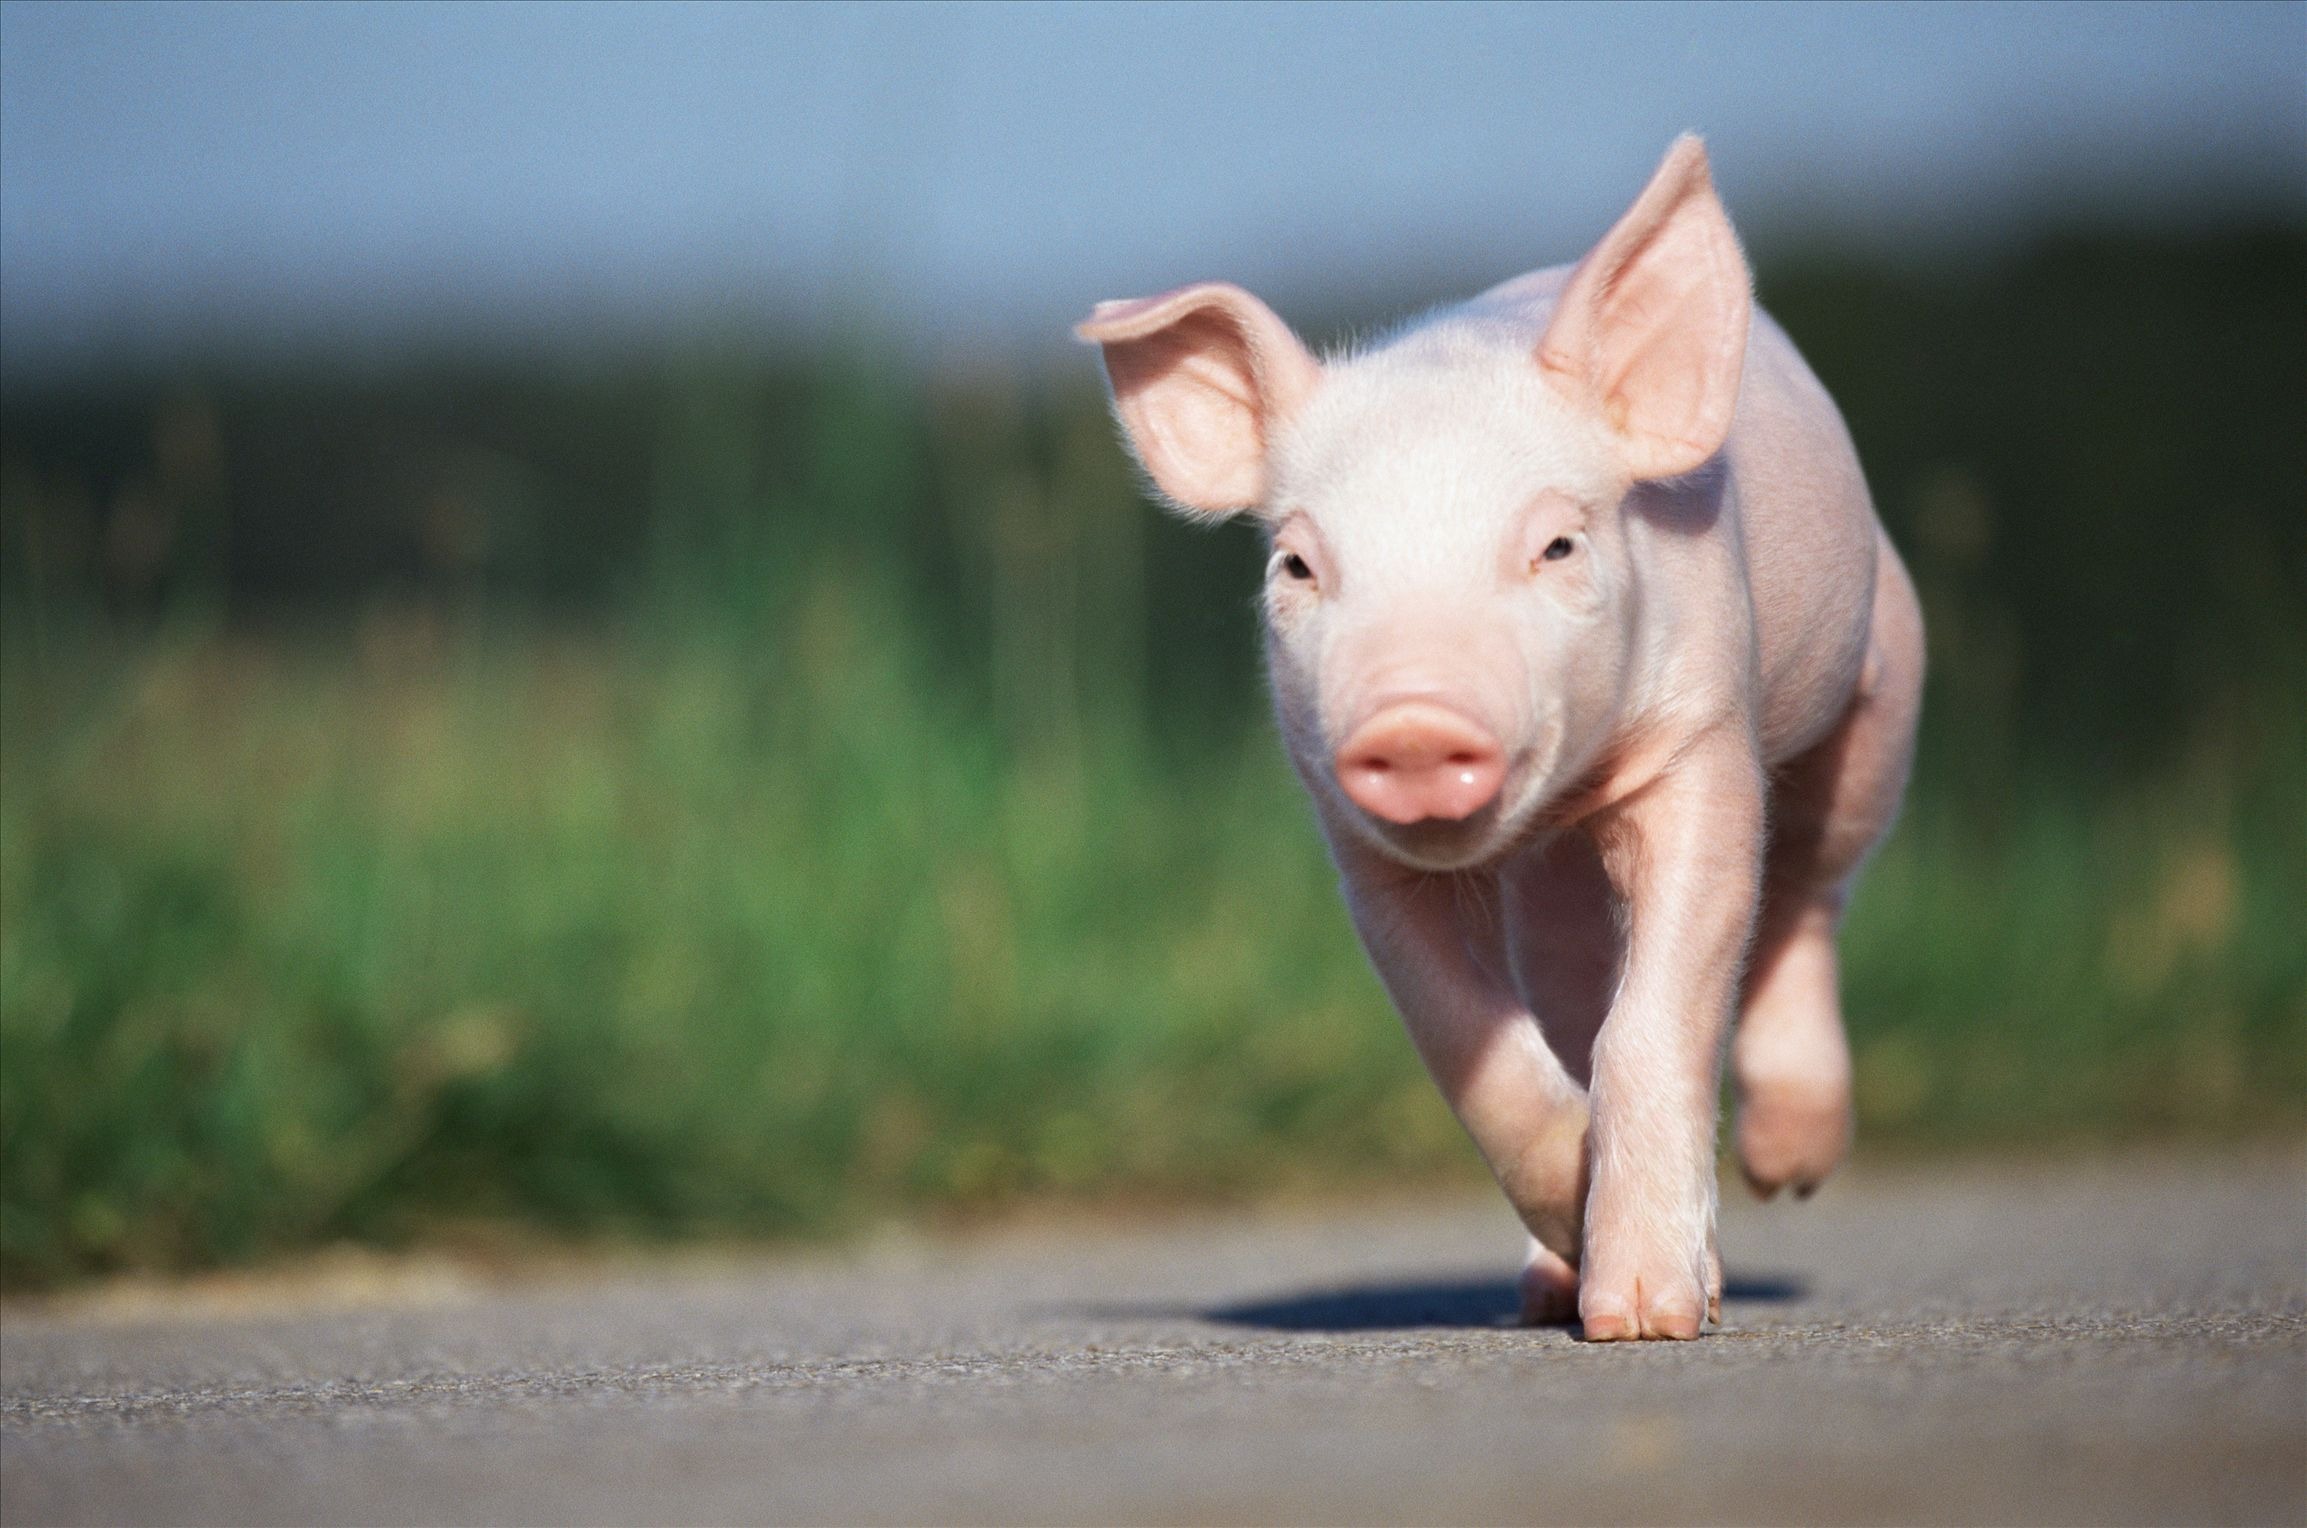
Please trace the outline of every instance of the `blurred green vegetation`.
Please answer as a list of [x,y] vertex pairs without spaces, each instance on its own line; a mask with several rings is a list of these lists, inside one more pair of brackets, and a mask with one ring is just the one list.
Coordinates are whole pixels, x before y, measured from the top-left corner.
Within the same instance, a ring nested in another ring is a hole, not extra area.
[[[1053,1194],[1204,1194],[1478,1171],[1368,974],[1258,697],[1250,535],[1163,522],[1139,501],[1091,374],[923,376],[863,345],[840,355],[130,379],[6,396],[0,483],[0,1267],[14,1288],[116,1267],[199,1267],[349,1238],[389,1242],[510,1223],[560,1235],[811,1234],[881,1214]],[[1866,1145],[2000,1145],[2299,1128],[2307,1106],[2307,235],[2281,228],[2164,239],[2074,234],[1965,270],[1916,271],[1818,257],[1766,265],[1762,292],[1842,401],[1930,613],[1935,669],[1908,818],[1865,882],[1845,942]]]

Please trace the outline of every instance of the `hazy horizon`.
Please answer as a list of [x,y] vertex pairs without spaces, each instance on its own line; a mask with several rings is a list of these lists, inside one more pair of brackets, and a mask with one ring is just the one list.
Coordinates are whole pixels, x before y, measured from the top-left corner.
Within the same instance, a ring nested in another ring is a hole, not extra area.
[[1184,8],[68,5],[0,3],[0,311],[9,373],[30,376],[214,346],[358,349],[421,334],[484,345],[733,329],[858,329],[926,349],[1041,350],[1093,300],[1222,275],[1260,288],[1284,306],[1463,274],[1484,279],[1574,255],[1626,203],[1676,130],[1706,131],[1726,198],[1756,248],[1807,238],[1884,251],[1986,248],[2066,218],[2174,227],[2240,210],[2307,213],[2307,5]]

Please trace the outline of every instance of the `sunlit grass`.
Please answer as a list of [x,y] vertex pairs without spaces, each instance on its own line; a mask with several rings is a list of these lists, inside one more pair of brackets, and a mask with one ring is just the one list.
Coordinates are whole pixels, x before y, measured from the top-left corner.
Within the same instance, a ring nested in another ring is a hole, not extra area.
[[[1477,1170],[1365,969],[1298,790],[1263,732],[1180,765],[1119,720],[1086,714],[1062,743],[1022,749],[932,681],[863,586],[820,586],[762,651],[675,640],[442,642],[381,627],[354,657],[280,643],[190,641],[10,675],[0,797],[0,1233],[11,1279],[236,1260],[342,1238],[401,1241],[455,1222],[516,1223],[554,1234],[814,1233],[879,1213],[1055,1193],[1200,1194]],[[2299,1124],[2307,1091],[2307,970],[2279,909],[2300,905],[2297,827],[2274,831],[2258,806],[2171,791],[2154,812],[2046,795],[2019,808],[2016,833],[1986,841],[1926,792],[1871,877],[1848,936],[1850,1002],[1868,1140],[1993,1142]]]
[[230,1258],[322,1238],[412,1234],[433,1217],[516,1217],[563,1229],[804,1231],[876,1208],[1118,1184],[1159,1192],[1224,1188],[1337,1160],[1346,1171],[1435,1167],[1457,1151],[1337,914],[1322,857],[1278,760],[1247,748],[1186,780],[1162,775],[1125,741],[1091,733],[1070,757],[1005,764],[984,730],[848,653],[839,682],[770,691],[713,651],[673,651],[645,661],[526,648],[410,674],[312,667],[265,652],[171,652],[100,677],[109,699],[41,697],[80,717],[9,738],[4,836],[5,1246],[14,1272]]

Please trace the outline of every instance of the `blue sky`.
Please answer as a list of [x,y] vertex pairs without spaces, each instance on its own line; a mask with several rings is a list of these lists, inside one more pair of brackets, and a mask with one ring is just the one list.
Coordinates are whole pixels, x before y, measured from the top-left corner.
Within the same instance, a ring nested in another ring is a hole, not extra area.
[[484,343],[513,334],[581,340],[680,321],[866,325],[940,349],[1038,349],[1093,300],[1224,275],[1301,304],[1444,271],[1484,278],[1575,255],[1629,198],[1675,130],[1706,130],[1732,212],[1756,244],[1807,230],[1879,246],[1976,246],[2067,211],[2171,222],[2250,202],[2307,208],[2307,5],[2262,5],[1130,6],[117,5],[0,3],[0,334],[11,370],[73,365],[109,348],[160,352],[225,332],[279,344],[430,330]]

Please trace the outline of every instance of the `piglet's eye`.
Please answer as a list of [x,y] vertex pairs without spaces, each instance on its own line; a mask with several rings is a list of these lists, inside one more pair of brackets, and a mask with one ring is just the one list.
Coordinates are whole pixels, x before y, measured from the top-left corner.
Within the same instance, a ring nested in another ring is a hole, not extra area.
[[1294,580],[1310,582],[1314,576],[1311,567],[1298,553],[1287,553],[1283,558],[1281,566],[1286,575]]
[[1574,543],[1567,537],[1555,537],[1544,549],[1541,555],[1544,561],[1558,561],[1571,555],[1574,550]]

